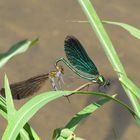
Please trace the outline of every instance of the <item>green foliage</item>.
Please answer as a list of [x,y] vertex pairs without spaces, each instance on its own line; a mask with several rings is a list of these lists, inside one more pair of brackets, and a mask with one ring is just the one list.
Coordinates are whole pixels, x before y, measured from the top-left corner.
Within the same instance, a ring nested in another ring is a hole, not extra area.
[[19,54],[24,53],[26,51],[36,43],[38,42],[38,38],[35,39],[31,41],[27,40],[25,40],[21,41],[12,46],[7,52],[3,53],[0,54],[0,68],[5,65],[5,63],[16,55]]
[[101,21],[104,23],[115,25],[119,26],[123,28],[129,32],[130,34],[138,39],[140,39],[140,30],[128,24],[119,22],[107,21]]
[[[124,86],[132,92],[132,95],[133,93],[136,97],[140,99],[140,89],[127,77],[122,75],[119,79]],[[138,107],[140,107],[139,105]]]
[[[110,98],[106,98],[108,97],[98,100],[100,101],[94,102],[91,104],[90,104],[81,110],[81,111],[74,115],[74,116],[70,121],[65,127],[65,128],[69,128],[70,130],[74,131],[79,123],[82,119],[87,117],[102,106],[103,105],[112,99]],[[103,94],[99,94],[99,96],[101,95]],[[114,95],[112,98],[115,97]]]
[[11,121],[11,119],[15,114],[16,110],[13,103],[11,91],[10,89],[8,80],[6,75],[5,74],[4,87],[5,85],[4,89],[5,87],[6,100],[7,114],[8,119],[8,123],[12,122]]

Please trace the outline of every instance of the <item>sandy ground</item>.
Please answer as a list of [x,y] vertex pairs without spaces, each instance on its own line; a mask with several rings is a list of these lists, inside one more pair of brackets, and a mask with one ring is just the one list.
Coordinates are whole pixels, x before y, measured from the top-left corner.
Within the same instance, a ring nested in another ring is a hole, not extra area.
[[[39,44],[32,48],[26,53],[16,57],[7,63],[1,70],[0,77],[1,75],[0,86],[3,87],[3,76],[6,72],[11,83],[23,80],[35,75],[48,72],[54,68],[54,63],[56,59],[62,56],[65,56],[63,49],[63,45],[64,39],[68,34],[76,36],[82,43],[85,47],[90,56],[96,64],[99,70],[106,78],[111,80],[112,84],[106,92],[109,94],[117,93],[119,98],[129,104],[130,104],[122,88],[119,83],[115,74],[103,51],[97,38],[93,32],[89,24],[85,23],[83,24],[75,23],[71,23],[72,20],[87,20],[76,0],[33,0],[28,1],[28,0],[21,1],[17,0],[12,1],[4,0],[0,0],[0,52],[6,51],[10,46],[19,40],[27,38],[32,39],[38,36],[40,40]],[[105,105],[81,123],[76,131],[77,135],[88,140],[139,140],[140,138],[139,134],[140,130],[131,115],[121,107],[112,102]],[[74,114],[82,109],[86,105],[98,99],[97,97],[86,95],[75,95],[70,98],[71,102],[70,105],[64,97],[50,103],[39,111],[29,122],[43,140],[51,139],[52,133],[55,128],[62,127],[67,123]],[[140,87],[139,68],[140,70],[139,59],[140,53],[139,49],[140,45],[139,40],[135,39],[122,29],[111,25],[104,25],[116,49],[129,77]],[[132,0],[92,0],[99,16],[105,20],[111,20],[125,22],[140,28],[140,8],[140,1],[136,0],[130,1]],[[65,89],[74,89],[86,81],[76,77],[71,71],[65,68],[65,83],[66,81]],[[0,117],[0,135],[1,137],[6,126],[6,122]],[[21,101],[14,101],[17,108],[29,100],[29,98]],[[48,81],[41,91],[47,91],[52,90]],[[97,91],[97,86],[92,86],[89,90]]]

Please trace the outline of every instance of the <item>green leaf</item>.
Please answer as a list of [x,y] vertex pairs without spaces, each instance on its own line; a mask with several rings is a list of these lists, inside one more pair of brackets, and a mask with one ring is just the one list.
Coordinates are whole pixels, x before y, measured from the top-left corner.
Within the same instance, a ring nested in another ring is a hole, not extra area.
[[130,79],[125,76],[122,75],[119,79],[122,83],[123,85],[124,83],[124,86],[130,90],[135,96],[138,96],[136,97],[140,99],[140,90]]
[[[111,41],[107,33],[104,28],[102,23],[90,1],[91,0],[78,0],[78,1],[82,8],[84,12],[88,19],[88,20],[96,34],[106,54],[115,71],[117,72],[119,78],[122,74],[127,77],[126,73],[115,50]],[[127,88],[123,85],[122,85],[132,104],[136,112],[140,119],[140,112],[139,103],[137,97]]]
[[110,39],[101,22],[99,18],[90,1],[91,0],[78,0],[89,21],[99,40],[106,53],[107,55],[108,53],[108,57],[111,62],[111,63],[115,69],[116,69],[120,72],[125,72],[123,67],[118,57],[116,52]]
[[30,118],[42,107],[49,102],[58,98],[64,95],[67,95],[71,93],[71,91],[53,91],[49,92],[46,92],[33,98],[21,107],[12,118],[11,121],[10,125],[9,123],[4,134],[2,138],[2,140],[14,140],[17,136],[19,132],[21,129]]
[[23,129],[26,133],[25,136],[28,135],[29,140],[41,140],[37,134],[33,129],[27,122],[24,126],[24,130],[23,128],[21,132],[20,130],[20,134],[24,135],[23,134],[23,131],[22,133]]
[[7,115],[8,123],[12,122],[11,121],[11,119],[14,115],[16,111],[16,109],[15,109],[13,101],[11,92],[8,80],[7,76],[5,74],[4,81],[4,85],[6,97],[7,111]]
[[131,114],[139,125],[140,125],[140,118],[138,114],[131,109],[128,105],[117,99],[113,97],[103,93],[93,92],[82,92],[80,91],[75,93],[80,94],[90,94],[103,97],[110,99],[114,101],[118,104],[119,104]]
[[4,97],[0,95],[0,104],[5,106],[6,104],[5,98]]
[[140,30],[128,24],[119,22],[107,21],[101,21],[104,23],[115,25],[119,26],[128,31],[130,34],[138,39],[140,39]]
[[86,107],[76,114],[74,116],[70,121],[65,127],[65,128],[69,128],[70,130],[74,131],[79,123],[83,118],[85,118],[91,114],[98,109],[103,105],[109,101],[117,95],[113,95],[113,96],[110,97],[112,98],[106,98],[108,97],[99,100],[99,101],[91,103],[90,105],[86,106]]
[[31,41],[27,40],[24,40],[17,43],[10,48],[7,52],[3,53],[0,54],[0,69],[3,65],[4,66],[5,63],[7,63],[7,61],[15,56],[15,55],[23,53],[26,51],[35,44],[38,40],[39,39],[35,39]]

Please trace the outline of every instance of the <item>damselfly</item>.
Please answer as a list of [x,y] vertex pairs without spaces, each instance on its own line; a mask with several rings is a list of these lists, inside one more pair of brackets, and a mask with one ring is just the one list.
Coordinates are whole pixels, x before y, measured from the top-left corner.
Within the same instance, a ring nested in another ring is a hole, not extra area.
[[[46,80],[50,79],[50,81],[54,90],[58,90],[58,88],[62,88],[59,86],[61,86],[60,82],[62,81],[63,82],[62,74],[64,73],[64,70],[62,66],[56,66],[56,70],[55,71],[51,71],[48,73],[36,76],[28,79],[24,81],[19,82],[11,84],[10,87],[13,98],[14,99],[20,99],[25,98],[32,95],[36,92],[40,90],[41,87],[45,84]],[[0,94],[3,96],[5,96],[5,91],[3,87],[0,91]]]
[[92,81],[94,83],[100,84],[99,85],[99,87],[104,86],[102,87],[108,86],[110,85],[110,81],[105,79],[99,72],[96,66],[90,58],[85,50],[79,41],[73,36],[67,36],[64,42],[64,50],[66,54],[66,56],[69,61],[69,62],[64,58],[60,58],[57,60],[55,65],[57,66],[60,61],[61,61],[67,65],[73,72],[82,78]]

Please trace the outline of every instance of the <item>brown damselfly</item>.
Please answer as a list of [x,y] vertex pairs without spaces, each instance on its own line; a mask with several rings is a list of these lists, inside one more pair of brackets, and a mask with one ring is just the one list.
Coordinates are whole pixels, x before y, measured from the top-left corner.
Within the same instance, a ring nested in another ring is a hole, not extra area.
[[[58,85],[60,89],[61,87],[60,81],[64,82],[63,81],[62,75],[64,72],[64,70],[62,66],[56,66],[56,70],[52,71],[51,71],[48,73],[35,76],[23,81],[11,84],[10,83],[10,88],[12,93],[13,99],[22,99],[32,95],[38,91],[39,91],[41,87],[45,84],[46,80],[50,79],[50,81],[54,90],[58,90]],[[3,96],[5,96],[5,91],[3,87],[0,91],[0,94]]]

